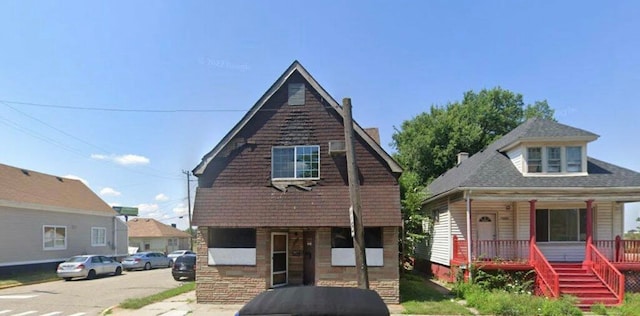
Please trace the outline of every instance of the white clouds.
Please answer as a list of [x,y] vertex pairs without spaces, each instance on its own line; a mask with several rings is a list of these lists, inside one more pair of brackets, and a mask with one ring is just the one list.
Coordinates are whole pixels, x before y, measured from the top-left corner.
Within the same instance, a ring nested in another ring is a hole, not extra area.
[[88,181],[78,176],[72,175],[65,175],[67,176],[63,176],[63,178],[74,179],[72,180],[77,180],[81,181],[84,185],[88,187],[89,185]]
[[186,206],[184,204],[180,204],[178,205],[172,209],[173,213],[177,216],[185,216],[185,219],[188,214],[188,210]]
[[160,211],[158,204],[153,203],[151,204],[146,203],[142,203],[135,206],[138,208],[139,212],[139,217],[145,217],[154,218],[158,219],[164,217],[164,213]]
[[150,159],[146,157],[138,155],[131,154],[121,155],[108,155],[110,156],[99,154],[92,154],[91,157],[92,159],[110,161],[122,165],[146,165],[150,163]]
[[163,193],[161,193],[155,196],[155,200],[161,202],[168,201],[169,199],[169,197]]
[[100,195],[105,196],[120,196],[121,194],[121,192],[115,190],[115,189],[108,187],[106,187],[100,190]]

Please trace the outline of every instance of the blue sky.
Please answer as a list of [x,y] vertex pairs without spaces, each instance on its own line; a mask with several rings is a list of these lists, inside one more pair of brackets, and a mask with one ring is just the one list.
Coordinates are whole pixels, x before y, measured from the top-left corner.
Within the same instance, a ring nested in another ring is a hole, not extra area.
[[[354,118],[364,127],[379,127],[384,148],[391,152],[391,136],[396,126],[435,105],[462,99],[463,92],[498,86],[523,94],[526,103],[546,99],[556,111],[556,118],[562,123],[592,131],[602,137],[588,146],[589,155],[633,170],[640,171],[640,147],[636,138],[640,133],[640,3],[628,1],[605,2],[587,1],[411,1],[246,1],[102,2],[0,1],[0,140],[0,163],[57,175],[80,177],[109,204],[140,207],[142,214],[187,228],[186,213],[187,184],[182,170],[192,170],[282,73],[297,58],[336,100],[352,97]],[[626,228],[633,228],[640,206],[628,206]],[[16,102],[75,107],[84,109],[30,105]],[[199,110],[191,113],[173,110]]]

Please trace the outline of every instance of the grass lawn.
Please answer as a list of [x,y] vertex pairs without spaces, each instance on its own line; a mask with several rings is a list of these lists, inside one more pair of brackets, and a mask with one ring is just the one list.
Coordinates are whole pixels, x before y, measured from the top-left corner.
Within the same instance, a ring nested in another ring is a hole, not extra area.
[[119,305],[119,307],[127,309],[138,309],[147,305],[167,299],[181,294],[195,290],[195,282],[188,282],[178,287],[171,289],[149,296],[141,298],[134,298],[128,299]]
[[55,271],[36,271],[34,272],[23,272],[8,276],[0,278],[0,289],[10,287],[22,285],[32,284],[51,281],[60,280]]
[[425,277],[408,272],[401,275],[400,288],[401,303],[405,310],[404,311],[405,314],[419,314],[442,315],[472,315],[472,313],[464,307],[453,301],[448,297],[426,283]]

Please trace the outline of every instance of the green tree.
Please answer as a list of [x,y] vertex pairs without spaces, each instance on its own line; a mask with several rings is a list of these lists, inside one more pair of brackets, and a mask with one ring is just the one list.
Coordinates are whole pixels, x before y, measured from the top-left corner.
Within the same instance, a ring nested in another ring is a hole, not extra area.
[[423,189],[434,179],[457,164],[456,154],[466,152],[472,155],[480,151],[493,141],[507,133],[529,118],[538,117],[553,120],[554,111],[544,99],[525,106],[522,95],[497,87],[489,90],[484,89],[479,92],[469,91],[464,93],[462,101],[449,103],[444,106],[432,105],[430,110],[403,122],[400,128],[395,128],[392,145],[397,151],[394,156],[405,170],[400,180],[402,207],[405,229],[405,253],[412,254],[411,246],[420,241],[413,237],[426,234],[422,230],[422,222],[424,218],[420,211],[421,202],[426,198]]

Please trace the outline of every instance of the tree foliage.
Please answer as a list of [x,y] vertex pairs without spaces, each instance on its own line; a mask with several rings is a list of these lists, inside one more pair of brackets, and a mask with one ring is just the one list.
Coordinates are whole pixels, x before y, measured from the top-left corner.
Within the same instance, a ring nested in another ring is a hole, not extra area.
[[[401,127],[394,130],[392,145],[397,151],[394,157],[405,169],[400,181],[403,213],[407,243],[409,247],[417,242],[411,236],[427,233],[422,231],[422,216],[420,212],[421,203],[425,198],[423,189],[434,179],[457,164],[457,153],[466,152],[472,155],[483,149],[492,142],[510,131],[529,118],[539,117],[553,120],[554,111],[544,99],[525,106],[522,95],[497,87],[489,90],[484,89],[479,92],[469,91],[464,93],[462,101],[453,102],[443,106],[432,105],[429,112],[424,112],[402,123]],[[411,253],[411,248],[405,250]]]

